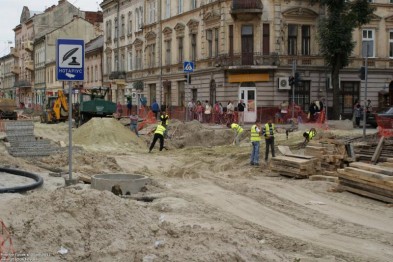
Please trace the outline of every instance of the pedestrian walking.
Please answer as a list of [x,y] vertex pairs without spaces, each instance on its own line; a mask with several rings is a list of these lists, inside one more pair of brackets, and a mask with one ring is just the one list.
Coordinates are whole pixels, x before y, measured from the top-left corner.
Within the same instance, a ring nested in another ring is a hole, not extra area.
[[131,114],[132,104],[131,99],[128,99],[127,106],[127,115],[130,116]]
[[274,144],[274,138],[275,126],[272,122],[272,119],[269,119],[265,126],[264,126],[262,134],[264,135],[266,144],[265,155],[265,160],[267,163],[268,159],[269,152],[269,148],[270,146],[271,150],[272,157],[275,157]]
[[156,100],[153,100],[153,103],[151,105],[151,109],[154,114],[156,119],[158,120],[158,116],[159,110],[160,112],[159,106]]
[[244,111],[246,106],[244,102],[242,101],[244,100],[240,100],[237,106],[238,112],[238,123],[244,126]]
[[209,101],[206,100],[205,103],[205,107],[204,111],[205,119],[206,123],[210,123],[211,121],[212,107],[209,102]]
[[261,125],[260,121],[256,121],[254,125],[251,128],[251,135],[250,139],[252,144],[252,149],[250,163],[252,165],[259,166],[259,153],[261,137]]
[[135,114],[135,112],[132,112],[129,118],[130,118],[130,129],[132,132],[136,132],[135,133],[139,138],[138,127],[138,115]]

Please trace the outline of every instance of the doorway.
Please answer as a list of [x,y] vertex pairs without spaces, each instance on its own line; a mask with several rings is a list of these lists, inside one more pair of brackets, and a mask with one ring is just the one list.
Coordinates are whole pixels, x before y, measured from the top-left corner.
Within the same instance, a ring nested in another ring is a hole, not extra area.
[[246,106],[244,110],[244,122],[250,123],[254,123],[256,121],[257,117],[257,111],[256,88],[254,87],[240,87],[239,92],[239,100],[243,100]]

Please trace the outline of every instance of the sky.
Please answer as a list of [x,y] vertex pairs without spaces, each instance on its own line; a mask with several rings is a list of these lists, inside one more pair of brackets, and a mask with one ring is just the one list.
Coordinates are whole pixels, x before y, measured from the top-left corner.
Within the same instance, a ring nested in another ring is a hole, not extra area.
[[[20,17],[24,6],[28,7],[30,11],[38,11],[42,12],[48,7],[58,4],[58,0],[0,0],[1,5],[0,30],[0,57],[1,57],[9,53],[10,47],[15,45],[13,44],[15,36],[13,30],[20,22]],[[102,0],[69,0],[67,1],[84,11],[96,11],[101,10],[99,4],[102,3]]]

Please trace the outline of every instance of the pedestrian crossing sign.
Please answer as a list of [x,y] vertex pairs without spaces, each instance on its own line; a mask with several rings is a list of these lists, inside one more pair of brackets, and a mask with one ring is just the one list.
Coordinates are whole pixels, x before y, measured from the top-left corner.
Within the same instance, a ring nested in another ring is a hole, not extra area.
[[185,61],[183,64],[184,72],[193,72],[194,70],[194,63],[189,61]]

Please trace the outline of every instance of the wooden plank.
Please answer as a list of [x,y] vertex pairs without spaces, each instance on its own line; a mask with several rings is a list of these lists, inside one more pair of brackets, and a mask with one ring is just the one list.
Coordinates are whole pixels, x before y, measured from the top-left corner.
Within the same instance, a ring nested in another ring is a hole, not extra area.
[[296,154],[288,154],[285,156],[299,159],[305,159],[309,160],[314,159],[316,158],[313,156],[302,155]]
[[393,181],[393,176],[390,176],[374,172],[365,170],[352,167],[345,167],[345,171],[350,173],[357,174],[361,176],[367,177],[371,177],[382,180],[387,181]]
[[350,167],[353,167],[361,169],[378,173],[390,176],[393,176],[393,169],[385,167],[383,167],[379,165],[373,165],[361,162],[354,162],[349,164]]
[[338,177],[340,178],[344,178],[344,179],[356,181],[356,182],[374,186],[382,188],[388,190],[392,190],[393,192],[393,182],[388,181],[384,181],[370,177],[359,176],[355,174],[348,173],[343,169],[338,169]]
[[378,160],[381,153],[384,140],[384,137],[382,136],[379,141],[378,145],[371,159],[371,160],[375,165]]
[[301,176],[303,175],[294,174],[286,171],[282,171],[276,172],[278,171],[274,172],[277,173],[283,176],[296,178],[303,179],[307,178],[307,176]]
[[300,170],[295,168],[279,166],[271,166],[271,170],[277,172],[288,172],[297,175],[304,176],[308,176],[309,172],[308,172],[304,170]]
[[337,189],[343,190],[367,197],[378,200],[388,203],[393,203],[393,198],[383,196],[366,191],[350,187],[342,185],[339,185]]
[[289,146],[284,146],[280,145],[279,144],[278,149],[284,156],[288,154],[292,154],[291,150],[290,150]]
[[349,180],[342,177],[340,177],[339,180],[339,184],[346,186],[350,186],[350,187],[359,189],[376,194],[384,196],[393,198],[393,190],[381,188],[378,184],[367,184],[362,181],[363,182],[359,182],[354,180]]
[[338,183],[339,180],[338,177],[335,177],[323,175],[311,175],[310,177],[309,175],[309,180],[314,181],[322,181],[333,182]]

